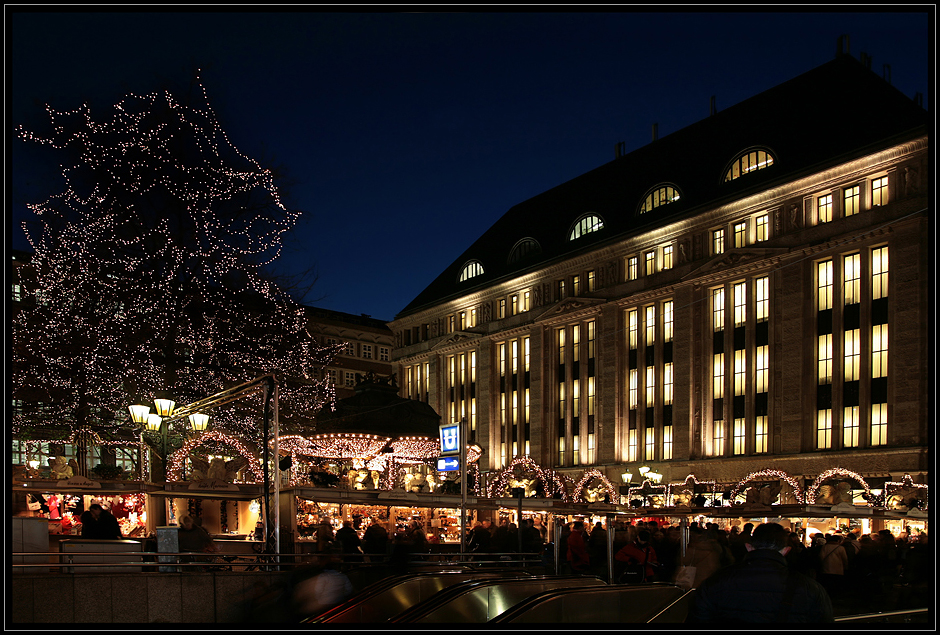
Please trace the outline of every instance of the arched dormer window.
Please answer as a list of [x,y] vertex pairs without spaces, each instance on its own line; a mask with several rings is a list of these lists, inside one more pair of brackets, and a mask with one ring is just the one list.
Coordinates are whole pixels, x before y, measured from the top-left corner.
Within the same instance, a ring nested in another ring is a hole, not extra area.
[[508,260],[510,264],[517,262],[530,255],[541,253],[541,248],[539,243],[534,238],[526,237],[517,242],[511,251]]
[[672,203],[680,199],[680,192],[678,188],[671,184],[660,184],[649,190],[641,204],[639,210],[640,214],[648,212],[658,207]]
[[463,282],[472,278],[483,274],[484,270],[482,265],[479,261],[473,260],[465,264],[460,274],[458,282]]
[[587,234],[599,231],[604,228],[604,222],[599,216],[590,213],[581,217],[573,226],[569,234],[568,240],[573,241]]
[[751,172],[766,168],[772,166],[774,162],[774,157],[766,148],[756,148],[744,152],[733,160],[725,173],[724,182],[732,181]]

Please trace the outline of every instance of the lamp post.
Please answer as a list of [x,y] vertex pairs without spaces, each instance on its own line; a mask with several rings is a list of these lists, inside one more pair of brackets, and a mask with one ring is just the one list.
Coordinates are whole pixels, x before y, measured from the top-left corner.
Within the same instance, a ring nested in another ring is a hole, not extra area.
[[[133,422],[140,428],[144,428],[148,432],[159,435],[161,441],[159,457],[162,465],[162,479],[156,479],[165,481],[167,476],[166,469],[166,463],[169,446],[168,434],[169,430],[169,423],[165,420],[172,417],[176,404],[172,399],[158,398],[154,400],[155,412],[151,413],[149,406],[141,404],[130,405],[128,408]],[[205,431],[210,416],[202,413],[192,413],[188,418],[193,430],[198,433]]]

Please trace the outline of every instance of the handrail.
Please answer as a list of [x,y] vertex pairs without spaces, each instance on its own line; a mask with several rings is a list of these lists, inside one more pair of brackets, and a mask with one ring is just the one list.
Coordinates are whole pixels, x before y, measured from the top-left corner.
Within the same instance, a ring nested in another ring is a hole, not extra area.
[[875,613],[836,617],[834,622],[850,622],[884,618],[918,614],[927,613],[931,610],[927,608],[920,608],[916,609],[909,609],[889,611]]

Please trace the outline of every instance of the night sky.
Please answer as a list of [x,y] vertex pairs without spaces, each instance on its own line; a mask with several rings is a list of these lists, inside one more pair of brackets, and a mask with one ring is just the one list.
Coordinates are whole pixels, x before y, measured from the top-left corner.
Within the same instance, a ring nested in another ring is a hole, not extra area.
[[929,110],[935,16],[923,5],[909,12],[813,13],[327,13],[310,11],[113,13],[18,12],[7,6],[7,149],[13,170],[7,170],[11,247],[28,248],[18,229],[27,202],[39,202],[62,188],[53,171],[41,169],[40,155],[10,134],[18,123],[33,126],[45,117],[44,104],[71,111],[86,101],[102,117],[126,92],[149,93],[172,81],[185,86],[198,66],[211,101],[236,148],[268,165],[283,165],[292,183],[283,193],[289,206],[306,212],[289,242],[282,266],[294,270],[316,265],[320,278],[306,304],[389,321],[510,207],[613,159],[618,141],[630,152],[650,142],[653,122],[662,137],[708,116],[711,95],[719,111],[833,59],[839,35],[848,35],[851,55],[867,54],[879,76],[889,64],[891,83],[909,97],[920,91]]

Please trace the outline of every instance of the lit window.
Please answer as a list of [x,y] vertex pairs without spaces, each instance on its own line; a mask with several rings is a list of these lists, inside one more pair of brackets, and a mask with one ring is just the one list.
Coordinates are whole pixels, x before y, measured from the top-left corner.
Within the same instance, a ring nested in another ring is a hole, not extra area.
[[872,378],[878,378],[887,377],[888,373],[888,324],[881,324],[872,326],[872,349],[871,372]]
[[881,446],[887,444],[887,418],[888,416],[886,403],[878,403],[872,404],[871,413],[871,446]]
[[565,281],[560,279],[557,283],[557,300],[561,300],[565,298]]
[[467,316],[466,311],[461,311],[459,314],[459,330],[465,330],[467,325]]
[[756,322],[763,322],[769,320],[769,280],[766,276],[755,279],[756,308]]
[[724,303],[724,288],[713,289],[712,295],[713,309],[713,332],[719,332],[724,330],[724,312],[725,308]]
[[859,443],[859,410],[858,406],[844,407],[843,420],[843,447],[858,447]]
[[724,395],[724,353],[719,353],[714,355],[713,372],[713,399],[721,399]]
[[655,273],[655,251],[650,251],[645,254],[645,274],[648,275]]
[[626,277],[627,281],[637,280],[638,276],[638,259],[635,255],[627,258],[626,263]]
[[725,439],[724,430],[724,425],[723,420],[714,420],[713,427],[713,456],[721,456],[725,453],[724,443]]
[[588,292],[593,292],[596,288],[596,274],[594,270],[588,271]]
[[843,214],[845,217],[857,214],[860,210],[860,186],[852,186],[854,187],[845,188],[843,192]]
[[590,214],[580,218],[571,230],[569,234],[569,241],[575,240],[585,235],[599,231],[605,226],[602,220],[597,215]]
[[860,366],[860,333],[859,329],[845,330],[844,337],[844,381],[855,381],[859,380]]
[[652,346],[655,342],[655,337],[656,311],[654,306],[648,306],[645,310],[645,320],[646,338],[645,342],[646,346]]
[[751,172],[766,168],[773,165],[774,159],[772,155],[765,150],[753,150],[745,153],[735,159],[725,175],[724,181],[727,182],[738,178]]
[[628,341],[630,350],[634,350],[637,349],[638,343],[638,313],[636,309],[628,311],[627,315],[628,329]]
[[832,308],[833,276],[832,261],[824,261],[817,264],[818,311],[824,311]]
[[663,254],[662,269],[665,270],[671,269],[673,266],[673,252],[674,248],[671,244],[663,247]]
[[888,246],[872,249],[872,299],[875,300],[888,297]]
[[669,362],[670,363],[664,363],[663,368],[664,377],[663,382],[663,405],[671,405],[673,402],[673,363]]
[[462,282],[474,277],[481,275],[484,273],[483,267],[481,263],[477,261],[471,261],[464,266],[461,273],[458,281]]
[[817,198],[817,223],[827,223],[832,221],[832,197],[831,193]]
[[673,308],[674,304],[672,300],[663,302],[663,322],[664,342],[671,342],[673,338]]
[[580,293],[580,276],[574,275],[572,278],[572,291],[573,295],[577,297]]
[[741,455],[745,453],[746,429],[744,419],[739,418],[734,420],[733,425],[733,454],[737,455]]
[[734,396],[741,396],[745,394],[747,365],[746,362],[746,349],[734,350]]
[[477,326],[477,308],[471,308],[470,312],[470,316],[469,327],[473,327]]
[[746,222],[741,222],[733,225],[733,233],[734,247],[737,248],[744,247],[746,243],[747,226]]
[[530,310],[530,304],[531,292],[527,290],[523,292],[521,312],[526,312]]
[[517,315],[519,310],[519,299],[517,294],[513,294],[510,298],[511,311],[511,315]]
[[818,336],[818,385],[824,385],[831,384],[832,380],[832,334],[827,334]]
[[655,435],[653,427],[647,427],[645,431],[645,451],[644,460],[655,460]]
[[872,207],[884,205],[888,203],[888,176],[872,180]]
[[655,387],[655,368],[652,366],[646,366],[646,406],[650,408],[654,407]]
[[673,450],[673,444],[672,425],[663,425],[663,453],[662,460],[671,460],[673,457],[672,448]]
[[500,298],[498,308],[498,315],[500,319],[506,318],[506,300]]
[[627,462],[634,462],[639,460],[638,453],[638,432],[635,427],[628,430],[628,453]]
[[629,409],[634,410],[638,408],[638,369],[630,369],[629,374]]
[[844,257],[844,305],[858,304],[861,300],[860,283],[860,254],[852,254]]
[[733,284],[734,316],[734,323],[735,327],[742,326],[745,324],[746,318],[746,283],[741,283]]
[[768,453],[768,416],[758,416],[755,420],[755,453]]
[[722,254],[724,251],[724,229],[719,229],[712,232],[712,246],[713,254],[716,255]]
[[763,393],[768,392],[769,360],[768,349],[766,345],[756,347],[756,365],[755,388],[755,393]]
[[756,242],[762,242],[768,240],[769,236],[769,216],[765,214],[755,218],[755,228],[756,232],[755,239]]
[[645,213],[659,207],[679,200],[680,196],[679,191],[673,186],[661,186],[654,189],[648,193],[643,202],[640,209],[640,213]]
[[831,410],[827,409],[817,411],[817,422],[816,426],[817,440],[817,449],[827,449],[831,448],[832,438],[832,431]]

